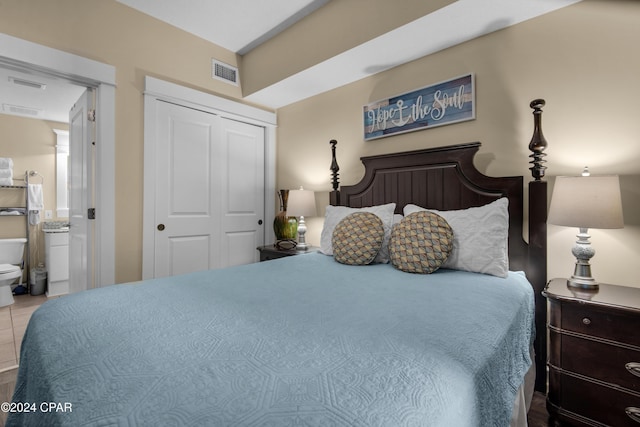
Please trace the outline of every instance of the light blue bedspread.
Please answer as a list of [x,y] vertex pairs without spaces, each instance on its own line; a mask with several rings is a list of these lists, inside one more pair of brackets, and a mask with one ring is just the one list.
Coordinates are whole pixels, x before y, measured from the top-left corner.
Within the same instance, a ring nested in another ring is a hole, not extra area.
[[[431,275],[417,275],[396,271],[391,265],[345,266],[322,254],[309,254],[256,264],[92,290],[49,301],[34,313],[24,336],[14,402],[36,403],[37,413],[10,413],[7,425],[168,426],[508,426],[516,392],[530,363],[529,349],[533,339],[534,294],[523,274],[513,272],[505,279],[459,271],[441,270]],[[71,413],[63,405],[42,413],[40,403],[70,404]]]

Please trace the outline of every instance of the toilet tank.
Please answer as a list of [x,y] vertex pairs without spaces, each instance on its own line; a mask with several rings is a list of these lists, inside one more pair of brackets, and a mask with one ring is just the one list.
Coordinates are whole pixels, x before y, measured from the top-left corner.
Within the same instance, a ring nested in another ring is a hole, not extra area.
[[0,239],[0,264],[12,264],[16,265],[21,264],[23,259],[24,253],[24,247],[27,240],[24,238],[14,238],[12,239]]

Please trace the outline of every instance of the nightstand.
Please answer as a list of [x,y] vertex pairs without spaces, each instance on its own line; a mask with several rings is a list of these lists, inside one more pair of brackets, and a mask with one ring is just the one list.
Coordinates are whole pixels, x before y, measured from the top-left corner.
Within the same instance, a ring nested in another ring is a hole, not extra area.
[[268,245],[266,246],[261,246],[256,249],[260,252],[260,261],[266,261],[286,257],[315,252],[320,248],[311,246],[305,251],[297,250],[296,248],[290,249],[279,249],[273,245]]
[[598,289],[593,291],[569,288],[566,279],[552,279],[543,292],[549,303],[548,331],[549,335],[547,409],[554,418],[572,425],[583,426],[640,426],[640,288],[635,288],[605,284],[600,284]]

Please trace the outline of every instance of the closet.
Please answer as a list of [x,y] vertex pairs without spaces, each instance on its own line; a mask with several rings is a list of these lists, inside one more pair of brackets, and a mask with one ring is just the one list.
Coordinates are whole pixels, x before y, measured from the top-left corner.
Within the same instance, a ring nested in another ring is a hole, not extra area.
[[265,224],[272,224],[275,212],[275,114],[147,76],[145,80],[143,252],[143,279],[168,276],[189,272],[257,262],[259,258],[256,247],[261,246],[273,234],[266,230]]

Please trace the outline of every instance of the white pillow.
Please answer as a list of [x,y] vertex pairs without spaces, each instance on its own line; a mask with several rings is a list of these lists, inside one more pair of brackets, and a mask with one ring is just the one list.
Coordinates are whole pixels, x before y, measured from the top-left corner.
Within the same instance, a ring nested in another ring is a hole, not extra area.
[[362,208],[352,208],[341,206],[327,206],[323,228],[321,234],[321,245],[320,252],[327,255],[333,255],[332,242],[332,237],[334,229],[341,220],[350,214],[357,212],[371,212],[378,216],[382,221],[384,229],[384,239],[382,247],[380,251],[374,260],[374,263],[389,263],[389,258],[388,245],[392,227],[395,207],[395,203]]
[[442,211],[432,210],[409,204],[404,207],[403,212],[405,216],[415,212],[428,210],[441,216],[450,224],[454,235],[452,252],[441,267],[488,274],[500,277],[507,277],[509,265],[508,258],[508,235],[509,231],[508,198],[501,198],[484,206],[460,210]]

